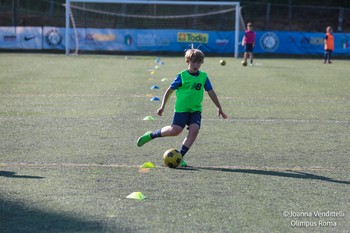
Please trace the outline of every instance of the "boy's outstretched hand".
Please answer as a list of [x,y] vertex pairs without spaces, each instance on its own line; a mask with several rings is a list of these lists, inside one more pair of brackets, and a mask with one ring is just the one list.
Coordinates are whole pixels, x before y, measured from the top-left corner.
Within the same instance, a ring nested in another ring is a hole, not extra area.
[[223,109],[218,109],[218,114],[219,118],[220,116],[224,119],[227,119],[228,118],[226,114],[221,110]]

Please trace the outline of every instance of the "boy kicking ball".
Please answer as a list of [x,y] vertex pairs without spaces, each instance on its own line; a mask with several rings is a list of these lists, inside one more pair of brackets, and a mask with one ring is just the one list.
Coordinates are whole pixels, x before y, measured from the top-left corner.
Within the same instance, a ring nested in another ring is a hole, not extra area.
[[[187,125],[188,127],[188,136],[184,139],[179,151],[183,158],[189,150],[196,139],[200,129],[201,121],[202,103],[205,90],[217,108],[218,113],[223,119],[227,119],[227,115],[223,111],[217,96],[206,73],[200,70],[200,68],[204,61],[204,53],[198,49],[194,49],[192,44],[192,48],[186,51],[185,56],[185,60],[187,64],[187,68],[179,73],[164,94],[161,106],[157,111],[158,116],[162,116],[167,102],[169,98],[175,91],[176,97],[174,109],[174,115],[172,125],[165,126],[152,132],[151,131],[147,132],[137,140],[137,146],[141,147],[146,143],[156,138],[163,137],[176,136],[180,134]],[[186,162],[182,159],[180,166],[185,167],[187,166]]]

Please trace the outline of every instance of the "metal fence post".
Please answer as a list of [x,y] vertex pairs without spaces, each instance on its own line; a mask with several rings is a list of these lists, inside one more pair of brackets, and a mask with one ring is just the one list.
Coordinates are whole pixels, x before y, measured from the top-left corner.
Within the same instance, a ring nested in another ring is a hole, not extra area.
[[267,3],[266,8],[266,13],[265,26],[265,30],[269,30],[270,14],[271,8],[271,4],[269,3]]
[[340,7],[339,10],[338,25],[338,31],[341,32],[342,32],[343,19],[344,13],[344,8]]

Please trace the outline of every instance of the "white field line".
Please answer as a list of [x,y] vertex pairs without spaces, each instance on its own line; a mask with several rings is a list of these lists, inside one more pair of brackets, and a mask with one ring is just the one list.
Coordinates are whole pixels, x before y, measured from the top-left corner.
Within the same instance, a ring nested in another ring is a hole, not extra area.
[[[44,168],[53,167],[57,168],[62,167],[70,167],[75,168],[79,167],[82,168],[86,167],[107,168],[123,168],[140,169],[141,165],[116,164],[107,164],[85,163],[28,163],[22,162],[20,163],[0,163],[0,168],[9,167],[15,167],[38,168]],[[268,171],[292,171],[290,172],[297,171],[333,171],[342,170],[342,168],[336,167],[318,167],[320,166],[314,167],[280,167],[258,166],[197,166],[199,167],[193,166],[195,167],[187,167],[190,169],[206,169],[211,170],[209,169],[238,170],[245,170]],[[163,165],[155,167],[158,169],[169,169]]]
[[[232,122],[241,122],[266,123],[318,123],[337,124],[350,124],[350,120],[331,120],[311,119],[280,119],[276,118],[272,119],[268,119],[248,118],[238,118],[236,119],[227,119],[227,121]],[[209,118],[211,119],[203,118],[202,121],[216,121],[219,119]]]
[[[271,118],[267,119],[261,118],[231,118],[224,120],[221,118],[209,118],[203,117],[201,122],[210,121],[223,121],[229,123],[245,123],[243,122],[252,123],[268,123],[272,124],[273,123],[277,124],[282,123],[310,124],[314,123],[327,124],[342,124],[346,125],[350,124],[350,120],[334,120],[312,119],[293,119]],[[29,119],[38,119],[43,120],[47,119],[48,120],[65,118],[63,119],[73,119],[83,121],[102,121],[106,120],[121,121],[141,121],[144,117],[127,118],[115,117],[111,116],[101,117],[100,116],[94,117],[78,117],[80,118],[75,117],[71,117],[57,116],[53,117],[43,116],[30,116],[26,117],[20,116],[0,116],[0,121],[13,120],[20,119],[18,120]],[[157,116],[156,121],[161,122],[169,123],[169,119],[165,118],[163,119]]]
[[[323,98],[322,97],[316,98],[300,98],[294,97],[296,98],[290,97],[257,97],[247,98],[228,96],[219,96],[219,98],[223,100],[246,101],[265,101],[288,102],[328,102],[343,101],[348,102],[350,101],[349,97],[345,97]],[[124,97],[135,98],[146,98],[152,93],[146,94],[122,94],[124,95],[118,94],[110,94],[112,93],[107,94],[83,93],[85,94],[77,93],[60,93],[42,94],[22,93],[17,94],[0,94],[1,97],[45,97],[43,98],[52,97],[111,97],[116,98],[114,97],[119,97],[126,98]],[[205,98],[210,99],[207,95]],[[164,93],[158,93],[161,95]]]

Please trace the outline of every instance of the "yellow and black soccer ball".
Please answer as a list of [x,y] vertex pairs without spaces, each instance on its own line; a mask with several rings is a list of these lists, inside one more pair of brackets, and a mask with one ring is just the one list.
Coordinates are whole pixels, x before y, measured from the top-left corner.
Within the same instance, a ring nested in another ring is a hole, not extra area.
[[182,160],[182,156],[180,152],[178,150],[171,148],[164,152],[163,157],[165,167],[166,166],[170,168],[175,168],[179,166]]

